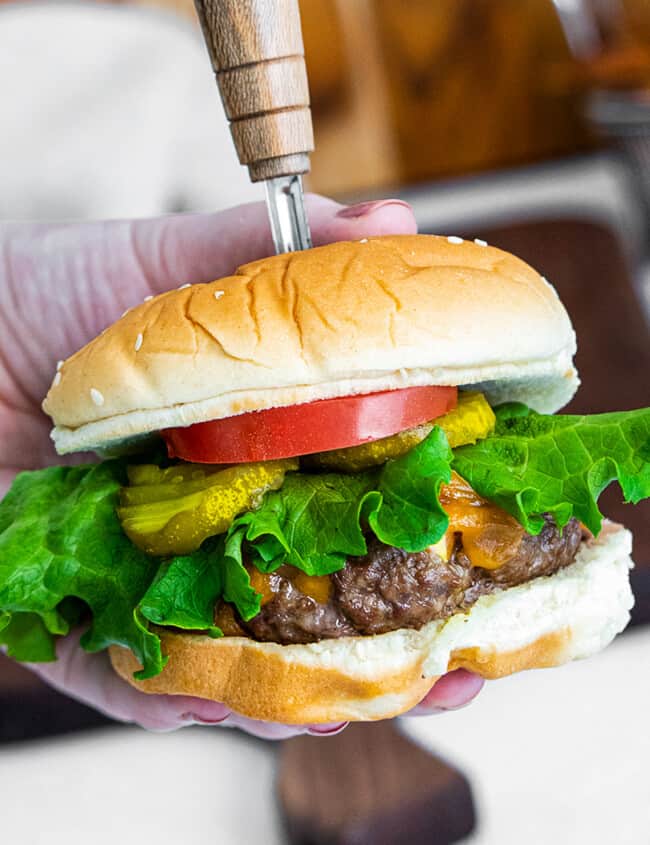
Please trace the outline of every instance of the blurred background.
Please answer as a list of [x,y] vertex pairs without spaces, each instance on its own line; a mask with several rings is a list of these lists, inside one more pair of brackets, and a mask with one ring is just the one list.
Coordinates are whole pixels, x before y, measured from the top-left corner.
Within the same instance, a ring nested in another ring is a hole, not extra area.
[[[422,231],[483,237],[526,258],[555,284],[577,327],[582,387],[570,410],[594,412],[650,405],[650,1],[637,0],[301,0],[301,8],[316,141],[308,187],[350,201],[389,194],[412,202]],[[330,740],[296,739],[273,747],[224,729],[193,729],[165,737],[114,724],[42,687],[29,673],[5,660],[0,663],[0,809],[4,834],[20,842],[121,842],[318,843],[467,842],[476,844],[645,842],[649,828],[647,707],[650,696],[650,508],[626,509],[617,490],[609,490],[602,508],[635,530],[635,624],[602,656],[553,671],[523,674],[488,685],[478,702],[463,712],[389,726],[362,726]],[[0,2],[0,219],[89,219],[217,209],[262,196],[237,163],[191,2],[183,0],[120,3]],[[425,838],[405,833],[418,805],[429,809]],[[303,797],[305,783],[319,788]]]

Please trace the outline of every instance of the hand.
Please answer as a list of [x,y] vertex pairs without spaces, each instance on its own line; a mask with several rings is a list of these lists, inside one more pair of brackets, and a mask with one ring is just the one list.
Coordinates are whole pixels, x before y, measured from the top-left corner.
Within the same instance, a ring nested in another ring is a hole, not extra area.
[[[238,727],[255,736],[267,739],[283,739],[303,733],[315,735],[334,735],[346,727],[346,723],[295,726],[256,721],[232,712],[224,704],[187,696],[145,694],[131,686],[113,671],[107,653],[88,654],[79,645],[80,630],[57,641],[58,660],[52,663],[28,664],[30,668],[51,686],[119,721],[134,723],[153,731],[168,731],[195,724],[222,725],[228,727]],[[434,685],[422,702],[407,715],[428,715],[462,707],[477,695],[483,684],[483,679],[460,668],[444,676]]]
[[[147,295],[154,295],[186,282],[203,283],[231,273],[237,266],[273,252],[265,208],[256,203],[215,214],[170,216],[151,220],[59,225],[37,224],[7,224],[0,227],[0,496],[7,490],[16,472],[64,462],[54,451],[49,435],[51,424],[39,406],[54,376],[57,361],[68,357]],[[222,704],[185,696],[147,695],[131,687],[112,671],[106,653],[89,655],[78,646],[78,634],[71,635],[57,642],[58,662],[50,664],[36,664],[30,667],[51,685],[117,719],[157,730],[168,730],[197,722],[236,725],[260,737],[281,738],[302,732],[333,733],[343,726],[283,726],[251,721],[231,712]],[[321,197],[308,197],[307,206],[315,244],[387,233],[413,233],[417,227],[408,205],[395,200],[346,207]],[[434,712],[463,705],[477,695],[483,680],[460,669],[439,680],[415,711]]]

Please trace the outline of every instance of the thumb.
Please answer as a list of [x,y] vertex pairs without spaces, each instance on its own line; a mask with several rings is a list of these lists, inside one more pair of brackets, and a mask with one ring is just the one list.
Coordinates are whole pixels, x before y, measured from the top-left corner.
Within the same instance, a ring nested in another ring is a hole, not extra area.
[[[65,359],[148,295],[154,295],[186,283],[208,282],[232,273],[239,265],[274,253],[265,204],[255,203],[217,213],[177,215],[144,220],[52,225],[48,224],[7,224],[0,227],[0,251],[8,271],[0,289],[0,310],[12,315],[5,333],[12,338],[13,369],[25,375],[25,392],[35,401],[47,391],[57,359]],[[412,233],[417,230],[411,207],[398,200],[385,200],[348,207],[315,194],[305,199],[315,245],[387,233]]]
[[[274,250],[266,209],[262,202],[241,206],[214,214],[179,215],[132,223],[132,244],[140,267],[151,293],[158,293],[184,283],[204,283],[232,273],[240,265],[271,254]],[[399,200],[385,200],[348,207],[318,195],[309,195],[305,199],[314,245],[387,233],[415,233],[416,225],[412,211],[407,204]]]

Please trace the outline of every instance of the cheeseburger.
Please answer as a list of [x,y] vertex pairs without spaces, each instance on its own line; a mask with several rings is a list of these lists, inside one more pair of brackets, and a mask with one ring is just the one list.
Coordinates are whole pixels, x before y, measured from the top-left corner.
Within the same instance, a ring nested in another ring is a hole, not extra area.
[[54,422],[52,436],[60,454],[92,450],[104,456],[101,462],[21,473],[0,507],[0,640],[18,660],[55,660],[55,638],[83,624],[82,646],[89,651],[108,649],[115,671],[144,692],[192,695],[217,700],[252,718],[290,723],[377,719],[397,715],[419,702],[441,674],[461,666],[492,679],[523,669],[556,665],[600,651],[627,624],[632,599],[629,583],[631,536],[623,527],[604,521],[596,502],[603,488],[616,481],[631,504],[650,495],[650,409],[590,416],[553,415],[578,388],[573,327],[552,286],[522,261],[485,243],[430,236],[375,237],[261,259],[211,284],[186,285],[139,304],[59,367],[43,406]]

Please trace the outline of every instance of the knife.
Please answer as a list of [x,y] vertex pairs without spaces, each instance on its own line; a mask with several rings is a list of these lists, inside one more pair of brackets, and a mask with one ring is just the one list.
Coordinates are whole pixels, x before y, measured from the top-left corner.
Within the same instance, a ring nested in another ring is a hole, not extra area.
[[308,87],[298,4],[298,0],[195,0],[196,8],[240,162],[247,166],[251,182],[264,181],[270,222],[276,253],[289,252],[311,247],[311,237],[303,200],[302,175],[310,169],[309,155],[314,147]]

